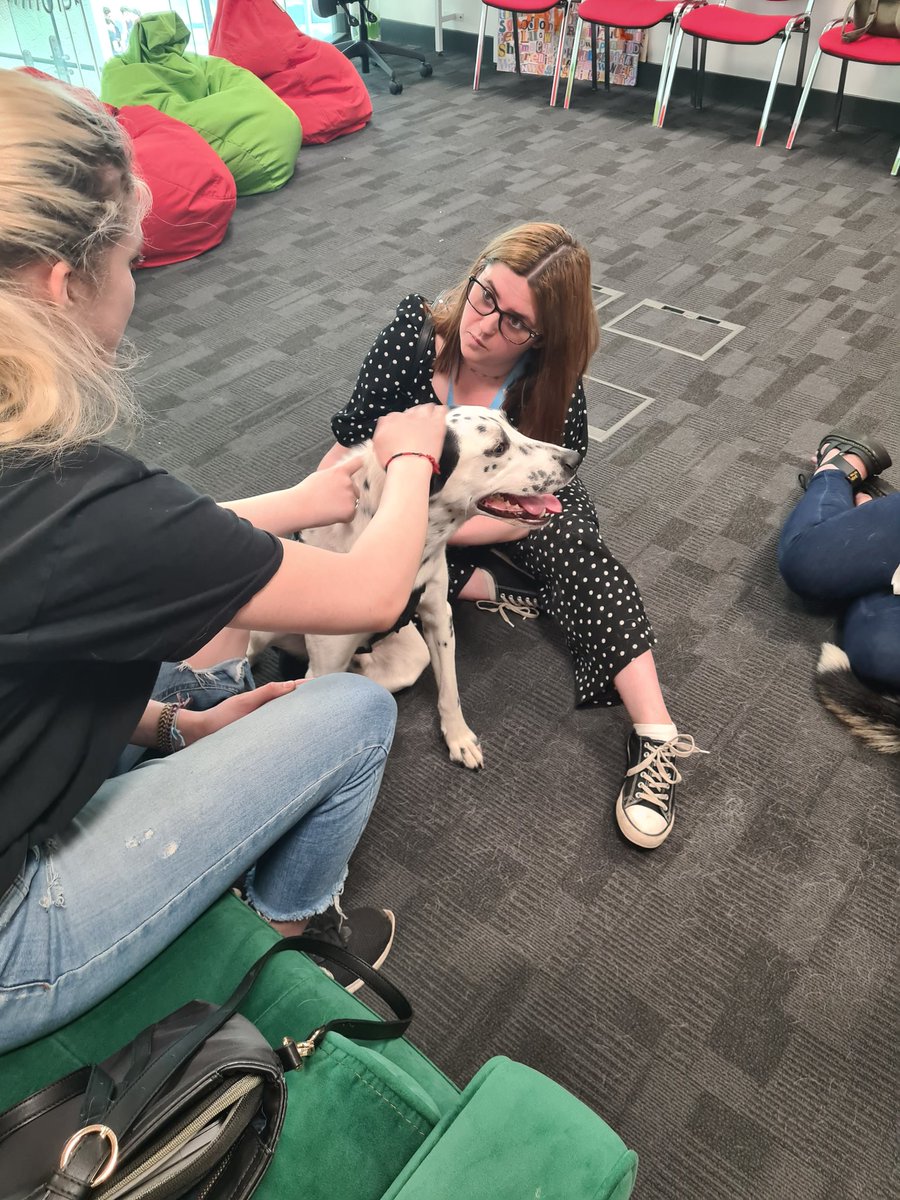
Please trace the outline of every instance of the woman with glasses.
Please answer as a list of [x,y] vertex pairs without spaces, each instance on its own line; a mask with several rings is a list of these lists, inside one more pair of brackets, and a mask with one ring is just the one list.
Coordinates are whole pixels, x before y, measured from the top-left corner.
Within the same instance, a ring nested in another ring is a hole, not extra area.
[[[338,444],[323,460],[323,468],[338,460],[342,449],[370,437],[376,420],[387,412],[422,404],[469,405],[498,408],[525,434],[586,454],[588,422],[582,376],[599,340],[592,295],[590,261],[586,250],[557,224],[528,223],[498,236],[480,253],[464,280],[431,306],[418,294],[406,297],[367,355],[349,404],[331,422]],[[577,705],[611,706],[622,702],[635,725],[628,740],[626,775],[616,803],[617,823],[628,840],[647,849],[661,845],[673,827],[675,786],[682,781],[676,761],[695,752],[693,739],[679,734],[663,699],[651,650],[655,640],[635,583],[601,538],[596,511],[582,482],[577,477],[558,494],[563,508],[540,528],[474,515],[451,540],[449,551],[450,598],[474,601],[507,616],[548,614],[562,626],[574,663]]]

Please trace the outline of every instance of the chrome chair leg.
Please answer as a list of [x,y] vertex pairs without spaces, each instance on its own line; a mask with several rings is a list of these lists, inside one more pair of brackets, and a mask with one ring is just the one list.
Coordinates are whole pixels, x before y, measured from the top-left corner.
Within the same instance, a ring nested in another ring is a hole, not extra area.
[[669,58],[676,31],[677,18],[672,17],[660,67],[660,74],[657,92],[655,100],[652,121],[652,125],[657,125],[659,113],[667,76]]
[[848,59],[843,59],[842,61],[836,97],[834,119],[834,131],[838,132],[842,111],[845,85],[848,66]]
[[575,30],[565,97],[564,102],[564,108],[569,109],[572,92],[578,60],[578,55],[584,22],[579,15],[576,22]]
[[786,149],[790,150],[793,146],[795,139],[814,80],[823,52],[818,47],[814,56],[804,85],[802,94],[796,111],[786,145]]
[[703,39],[700,51],[696,101],[696,107],[702,111],[704,94],[706,63],[708,41]]
[[672,47],[665,84],[659,108],[659,114],[657,122],[657,127],[662,128],[664,122],[678,61],[680,50],[684,35],[683,30],[679,25]]
[[554,73],[550,101],[550,106],[555,106],[557,98],[565,42],[567,36],[571,9],[567,2],[564,10],[556,56]]
[[488,10],[488,6],[482,5],[482,10],[478,40],[475,70],[473,85],[473,91],[478,91],[480,71],[482,62],[483,48]]
[[783,38],[776,57],[772,76],[755,142],[757,148],[762,145],[783,62],[791,34],[787,32]]
[[796,81],[796,86],[799,91],[803,82],[805,65],[808,49],[808,45],[810,29],[808,22],[803,32]]

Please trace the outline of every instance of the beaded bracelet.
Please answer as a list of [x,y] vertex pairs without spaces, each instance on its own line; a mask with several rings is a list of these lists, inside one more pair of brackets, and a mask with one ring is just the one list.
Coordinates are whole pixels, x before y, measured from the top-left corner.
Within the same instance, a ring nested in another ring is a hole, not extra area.
[[408,451],[396,453],[389,458],[385,464],[385,471],[395,459],[405,456],[412,456],[421,457],[428,460],[432,467],[432,473],[435,475],[440,475],[440,469],[438,463],[434,457],[424,452]]
[[185,747],[185,741],[183,736],[177,728],[177,716],[181,706],[176,703],[169,703],[162,707],[158,720],[157,727],[156,748],[164,754],[170,754]]

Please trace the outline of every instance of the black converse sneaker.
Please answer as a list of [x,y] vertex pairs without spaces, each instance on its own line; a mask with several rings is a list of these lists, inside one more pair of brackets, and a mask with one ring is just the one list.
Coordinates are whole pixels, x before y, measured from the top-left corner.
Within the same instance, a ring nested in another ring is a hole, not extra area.
[[675,764],[675,758],[687,758],[696,753],[707,753],[697,748],[691,736],[679,734],[664,742],[641,736],[632,728],[627,747],[625,778],[616,803],[616,818],[622,834],[634,844],[648,849],[658,847],[669,835],[675,820],[675,787],[683,780]]
[[506,556],[496,550],[472,556],[477,566],[489,580],[493,595],[488,599],[475,602],[478,609],[499,614],[507,624],[513,625],[510,614],[526,619],[536,619],[540,614],[538,586],[534,579],[512,563]]
[[[393,911],[371,907],[354,908],[345,914],[338,901],[323,912],[310,918],[304,931],[306,935],[337,946],[359,957],[375,969],[382,967],[391,949],[395,931],[395,919]],[[364,982],[345,967],[310,956],[349,993],[354,993],[364,986]]]

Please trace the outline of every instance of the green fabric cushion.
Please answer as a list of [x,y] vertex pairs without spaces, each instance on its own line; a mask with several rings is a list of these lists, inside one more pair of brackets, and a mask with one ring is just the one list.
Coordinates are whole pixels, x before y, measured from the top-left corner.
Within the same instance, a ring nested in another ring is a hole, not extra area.
[[379,1200],[441,1118],[437,1105],[411,1077],[379,1053],[333,1034],[329,1036],[301,1070],[287,1076],[289,1096],[286,1120],[271,1167],[264,1177],[254,1200],[282,1200],[295,1195],[303,1200]]
[[[539,1196],[544,1200],[625,1200],[630,1194],[637,1159],[603,1121],[560,1087],[529,1068],[505,1059],[493,1059],[462,1094],[405,1039],[359,1045],[332,1033],[301,1070],[288,1075],[289,1102],[285,1125],[274,1159],[255,1196],[260,1200],[447,1200],[511,1200]],[[236,898],[228,894],[152,962],[100,1005],[55,1033],[0,1057],[0,1112],[47,1083],[84,1064],[103,1059],[143,1029],[193,998],[222,1002],[248,968],[279,936]],[[302,1040],[321,1023],[337,1017],[365,1017],[373,1014],[302,955],[283,954],[270,961],[241,1010],[274,1046],[286,1035]]]
[[483,1067],[462,1094],[454,1110],[446,1114],[385,1194],[382,1200],[518,1200],[530,1197],[548,1200],[626,1200],[632,1194],[638,1158],[600,1118],[554,1082],[523,1065],[497,1057]]
[[[246,970],[279,936],[233,895],[223,897],[150,964],[95,1008],[54,1033],[0,1057],[0,1111],[79,1066],[105,1058],[143,1029],[194,998],[218,1002],[225,1000]],[[282,954],[268,964],[241,1010],[274,1046],[286,1035],[301,1039],[319,1025],[337,1017],[365,1017],[372,1013],[358,1000],[344,991],[303,955]],[[410,1043],[402,1039],[368,1044],[413,1079],[441,1113],[447,1110],[458,1095],[458,1089]]]
[[145,15],[133,26],[126,52],[107,61],[102,72],[101,99],[114,106],[148,104],[192,126],[217,152],[234,176],[239,196],[274,190],[291,179],[302,138],[300,122],[293,110],[253,74],[221,58],[201,56],[186,50],[190,33],[179,15],[171,11]]

